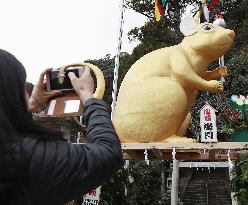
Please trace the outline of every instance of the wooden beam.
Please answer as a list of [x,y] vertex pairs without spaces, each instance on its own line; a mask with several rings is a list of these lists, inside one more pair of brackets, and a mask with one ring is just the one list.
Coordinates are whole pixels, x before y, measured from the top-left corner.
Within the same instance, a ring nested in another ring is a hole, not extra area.
[[140,155],[137,151],[133,150],[126,150],[126,152],[130,158],[131,157],[133,159],[137,159],[141,156]]
[[[143,150],[148,149],[146,150],[153,149],[163,150],[172,151],[174,147],[177,151],[180,150],[186,151],[213,150],[248,150],[248,142],[228,142],[208,143],[183,143],[177,142],[179,143],[122,143],[121,145],[123,150]],[[71,143],[74,144],[86,144],[84,143]]]
[[210,150],[209,151],[209,160],[214,160],[215,158],[215,151],[217,151],[212,149]]
[[[172,152],[174,147],[176,150],[176,160],[186,160],[190,161],[205,160],[205,161],[214,160],[220,161],[227,160],[227,151],[230,150],[230,160],[237,160],[238,154],[233,151],[239,151],[248,150],[248,142],[219,142],[217,143],[123,143],[121,144],[123,152],[124,152],[123,157],[124,160],[144,160],[144,151],[147,150],[148,154],[148,159],[153,160],[161,159],[168,160],[172,160]],[[76,144],[84,144],[82,143],[73,143]]]
[[208,143],[183,143],[177,142],[179,143],[122,143],[122,149],[125,150],[133,149],[136,150],[155,149],[162,150],[173,150],[173,148],[176,148],[176,150],[205,150],[232,150],[248,150],[248,142],[228,142]]
[[163,158],[163,152],[161,150],[155,149],[150,150],[152,151],[152,152],[156,157],[158,159],[162,160]]

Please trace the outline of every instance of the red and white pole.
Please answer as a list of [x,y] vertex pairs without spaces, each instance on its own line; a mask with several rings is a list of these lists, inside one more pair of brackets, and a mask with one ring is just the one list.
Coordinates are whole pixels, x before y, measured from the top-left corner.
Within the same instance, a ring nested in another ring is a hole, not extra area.
[[[216,25],[220,26],[224,28],[226,27],[226,25],[223,14],[219,13],[216,17],[215,22],[214,20],[213,24]],[[219,64],[220,66],[224,66],[224,55],[220,58],[219,59]],[[224,76],[221,76],[221,82],[224,83],[225,81],[225,80]]]

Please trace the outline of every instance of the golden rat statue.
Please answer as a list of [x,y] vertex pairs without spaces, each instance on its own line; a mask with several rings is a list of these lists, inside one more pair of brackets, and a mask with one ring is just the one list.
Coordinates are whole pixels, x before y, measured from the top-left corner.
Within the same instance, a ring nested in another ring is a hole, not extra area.
[[195,101],[198,90],[201,90],[218,93],[223,91],[223,84],[215,79],[227,74],[227,67],[219,67],[213,71],[207,71],[208,66],[228,51],[232,44],[235,35],[234,31],[226,29],[210,23],[199,24],[192,18],[187,18],[181,22],[180,28],[185,37],[181,43],[177,45],[156,50],[147,54],[134,63],[126,75],[122,83],[119,91],[113,119],[113,123],[120,138],[121,142],[131,143],[162,142],[194,142],[193,139],[184,137],[184,134],[190,122],[190,110]]

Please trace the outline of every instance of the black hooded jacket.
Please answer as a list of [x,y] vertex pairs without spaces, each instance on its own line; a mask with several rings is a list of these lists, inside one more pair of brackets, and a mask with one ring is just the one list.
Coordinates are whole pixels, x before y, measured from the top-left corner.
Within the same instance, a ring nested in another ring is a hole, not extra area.
[[0,153],[0,204],[3,205],[60,205],[71,200],[78,198],[105,182],[119,169],[122,161],[122,155],[120,143],[110,118],[110,108],[101,100],[93,99],[89,99],[84,106],[84,122],[87,127],[88,133],[88,144],[71,144],[62,140],[50,140],[26,136],[2,149]]

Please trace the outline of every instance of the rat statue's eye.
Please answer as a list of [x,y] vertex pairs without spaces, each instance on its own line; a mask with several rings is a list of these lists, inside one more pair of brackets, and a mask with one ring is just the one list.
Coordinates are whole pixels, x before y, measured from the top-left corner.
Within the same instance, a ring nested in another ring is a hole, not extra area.
[[209,26],[207,26],[203,29],[206,30],[211,30],[211,27]]
[[203,31],[206,32],[210,32],[214,30],[214,27],[210,25],[206,25],[203,27]]

